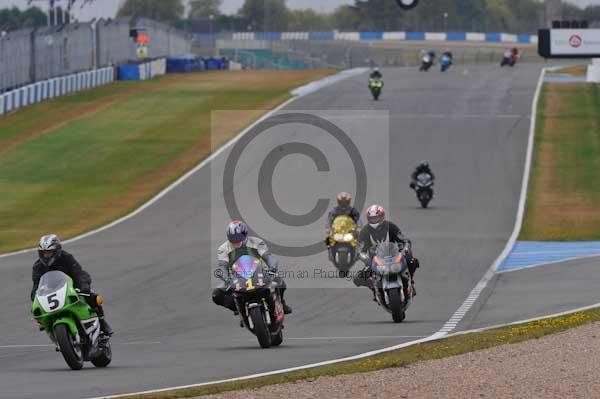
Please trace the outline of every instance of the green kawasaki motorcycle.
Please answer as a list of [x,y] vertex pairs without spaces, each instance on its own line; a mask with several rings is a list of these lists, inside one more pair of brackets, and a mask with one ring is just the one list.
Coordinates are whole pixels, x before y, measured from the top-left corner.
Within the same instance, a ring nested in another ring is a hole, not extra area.
[[[32,307],[32,314],[40,326],[40,330],[45,330],[52,341],[57,345],[56,350],[61,352],[66,362],[72,370],[79,370],[83,368],[84,361],[91,361],[95,367],[105,367],[109,365],[112,359],[112,354],[108,336],[101,333],[99,319],[95,311],[90,307],[81,294],[74,288],[72,279],[64,273],[59,271],[50,271],[42,276],[35,297]],[[98,301],[103,300],[99,296]]]
[[370,79],[369,82],[369,87],[371,91],[373,97],[376,102],[379,98],[382,92],[384,84],[382,79]]

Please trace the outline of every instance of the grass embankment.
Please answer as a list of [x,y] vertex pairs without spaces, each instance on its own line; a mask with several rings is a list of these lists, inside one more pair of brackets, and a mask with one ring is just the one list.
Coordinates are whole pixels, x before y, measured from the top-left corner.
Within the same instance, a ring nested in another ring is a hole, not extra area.
[[562,332],[575,327],[594,322],[600,321],[600,308],[587,311],[521,324],[474,333],[454,336],[440,340],[416,345],[402,349],[359,360],[341,363],[295,372],[243,381],[151,394],[132,396],[127,396],[128,399],[166,399],[187,398],[230,391],[251,389],[270,385],[293,382],[303,380],[310,380],[323,376],[334,376],[368,372],[397,367],[403,367],[417,362],[438,359],[507,344],[513,344]]
[[539,106],[533,163],[525,217],[520,237],[521,240],[600,241],[600,159],[600,85],[573,83],[561,84],[545,84],[542,90]]
[[561,69],[557,71],[555,71],[555,73],[566,74],[576,76],[586,76],[587,74],[587,65],[578,65],[576,66],[566,67]]
[[[129,83],[121,82],[31,106],[0,118],[0,253],[33,246],[41,234],[55,232],[65,239],[102,225],[131,211],[207,156],[211,150],[211,135],[224,142],[261,115],[261,110],[270,109],[289,98],[291,89],[334,72],[330,70],[318,71],[270,71],[210,72],[181,75],[170,75],[151,81]],[[216,110],[240,110],[238,117],[231,115],[211,133],[211,112]]]

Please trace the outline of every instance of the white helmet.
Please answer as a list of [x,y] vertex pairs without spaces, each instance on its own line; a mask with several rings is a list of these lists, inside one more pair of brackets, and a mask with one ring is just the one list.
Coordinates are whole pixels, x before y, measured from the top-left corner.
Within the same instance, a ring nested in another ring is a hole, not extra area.
[[41,236],[38,249],[38,255],[41,262],[47,266],[51,266],[62,253],[62,246],[60,240],[58,236],[54,234]]

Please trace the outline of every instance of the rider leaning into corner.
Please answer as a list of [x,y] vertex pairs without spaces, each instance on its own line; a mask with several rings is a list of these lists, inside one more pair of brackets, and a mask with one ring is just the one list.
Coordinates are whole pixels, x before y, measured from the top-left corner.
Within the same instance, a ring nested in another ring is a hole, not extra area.
[[58,236],[54,234],[41,236],[38,249],[38,257],[33,266],[32,276],[33,284],[31,292],[31,299],[33,302],[41,277],[46,273],[50,271],[60,271],[66,274],[73,280],[74,286],[85,299],[89,306],[95,311],[98,316],[101,330],[105,335],[109,336],[113,334],[113,330],[105,319],[104,309],[103,309],[101,297],[91,291],[91,285],[92,281],[90,275],[84,271],[73,255],[62,249],[62,245]]
[[[269,268],[269,272],[276,275],[278,265],[277,261],[271,253],[265,242],[261,238],[249,236],[249,230],[247,225],[241,221],[233,220],[227,225],[227,241],[218,248],[218,266],[221,271],[225,285],[212,291],[212,298],[215,304],[228,308],[237,314],[237,310],[232,295],[229,282],[231,275],[231,267],[239,258],[245,255],[249,255],[262,258],[266,263]],[[286,303],[284,298],[285,286],[285,282],[279,278],[283,288],[280,289],[281,300],[285,314],[289,314],[293,311]]]
[[443,56],[447,56],[450,60],[451,63],[453,63],[453,53],[449,50],[451,49],[445,49],[445,50],[442,55]]
[[416,188],[417,176],[423,173],[429,174],[433,182],[435,180],[435,176],[432,171],[428,161],[422,161],[415,169],[411,175],[411,179],[410,188],[414,189]]
[[[384,241],[399,243],[404,250],[408,265],[413,293],[416,294],[414,287],[414,278],[415,272],[419,265],[418,259],[413,256],[411,248],[411,242],[408,238],[404,237],[398,226],[390,221],[385,220],[385,210],[382,206],[376,205],[372,205],[367,209],[366,214],[368,224],[364,226],[360,233],[359,238],[360,256],[366,266],[354,277],[354,284],[357,286],[366,286],[372,289],[375,298],[375,292],[368,281],[371,276],[371,263],[377,243]],[[405,295],[408,299],[407,288],[405,287]]]

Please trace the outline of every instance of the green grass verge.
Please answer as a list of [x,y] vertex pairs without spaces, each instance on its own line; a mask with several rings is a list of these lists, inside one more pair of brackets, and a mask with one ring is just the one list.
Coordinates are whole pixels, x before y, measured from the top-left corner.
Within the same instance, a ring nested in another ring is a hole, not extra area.
[[555,73],[566,74],[576,76],[587,76],[587,65],[578,65],[576,66],[566,67],[558,70],[553,73]]
[[520,236],[521,240],[595,241],[600,239],[600,184],[600,142],[600,86],[591,84],[561,84],[544,84],[539,102],[533,164],[524,222]]
[[126,396],[132,399],[165,399],[188,398],[225,392],[257,388],[270,385],[295,382],[302,380],[310,380],[323,376],[334,376],[370,372],[389,368],[402,367],[422,361],[439,359],[508,344],[513,344],[562,332],[566,330],[587,324],[600,321],[600,308],[552,318],[478,332],[458,335],[440,340],[420,344],[370,357],[364,359],[340,363],[294,372],[248,380],[152,394]]
[[[38,104],[0,118],[0,234],[0,253],[33,246],[41,234],[55,232],[65,239],[102,225],[131,211],[208,155],[211,148],[211,112],[215,110],[261,110],[270,109],[289,98],[291,89],[334,72],[329,71],[263,71],[171,75],[145,82],[122,82]],[[221,139],[227,139],[260,115],[257,111],[243,113],[219,127]]]

